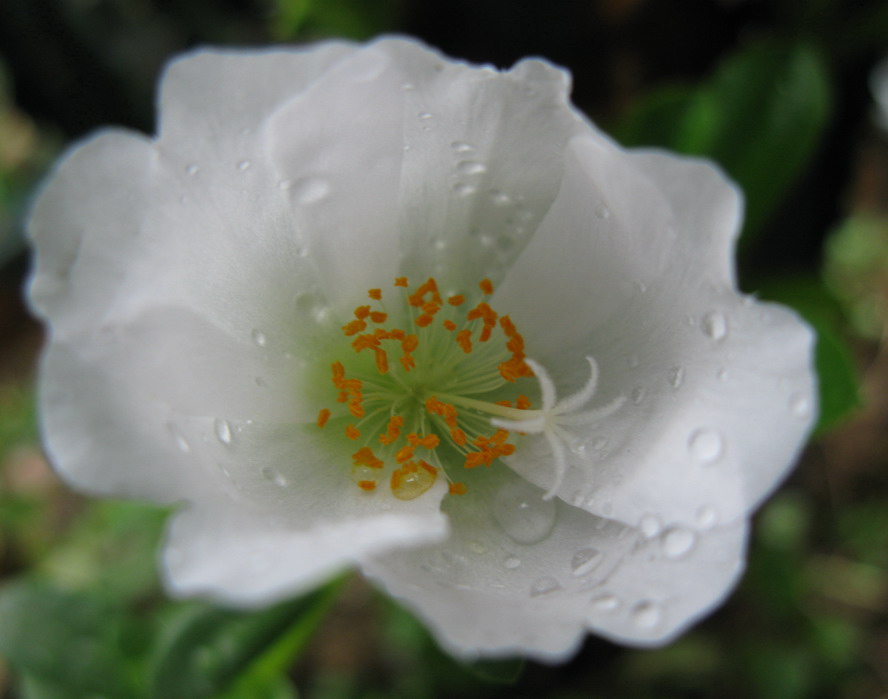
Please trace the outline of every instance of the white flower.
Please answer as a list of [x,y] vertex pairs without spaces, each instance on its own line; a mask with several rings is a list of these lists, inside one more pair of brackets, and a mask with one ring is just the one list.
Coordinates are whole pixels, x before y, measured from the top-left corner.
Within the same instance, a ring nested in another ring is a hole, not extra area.
[[671,639],[723,598],[742,570],[748,515],[787,473],[816,413],[810,332],[792,313],[738,294],[731,259],[741,211],[738,191],[710,164],[651,151],[624,152],[569,106],[569,75],[540,60],[525,60],[507,73],[452,62],[412,41],[387,39],[364,46],[330,42],[299,51],[200,50],[171,64],[162,82],[159,135],[154,139],[111,129],[70,151],[43,189],[29,225],[38,256],[29,295],[52,331],[41,368],[41,414],[47,452],[67,482],[90,493],[184,503],[171,522],[163,556],[167,587],[177,595],[205,594],[238,605],[261,605],[308,589],[347,566],[356,565],[426,620],[444,646],[461,656],[523,654],[552,661],[573,652],[586,630],[642,646]]

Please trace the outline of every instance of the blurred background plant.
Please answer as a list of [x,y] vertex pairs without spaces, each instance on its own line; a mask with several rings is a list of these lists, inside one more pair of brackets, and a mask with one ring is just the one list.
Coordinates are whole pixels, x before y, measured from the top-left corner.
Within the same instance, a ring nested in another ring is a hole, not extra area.
[[[226,697],[347,699],[361,697],[763,697],[888,697],[888,75],[888,67],[873,68],[888,49],[888,4],[882,0],[337,0],[3,0],[0,17],[0,696],[32,699]],[[517,661],[460,665],[440,652],[417,621],[352,576],[313,594],[254,614],[237,613],[200,602],[170,602],[159,589],[155,559],[166,511],[146,504],[86,501],[59,484],[39,452],[32,381],[42,333],[23,307],[20,290],[28,265],[21,225],[30,196],[52,159],[67,143],[108,122],[152,132],[154,87],[166,58],[195,45],[296,43],[331,37],[364,39],[385,31],[413,34],[454,56],[505,67],[526,55],[544,56],[573,70],[575,102],[626,146],[658,146],[715,159],[745,188],[748,215],[740,247],[740,277],[744,290],[794,306],[817,330],[822,413],[816,436],[792,478],[757,516],[748,574],[725,606],[670,647],[649,651],[629,650],[591,637],[574,660],[559,669]]]

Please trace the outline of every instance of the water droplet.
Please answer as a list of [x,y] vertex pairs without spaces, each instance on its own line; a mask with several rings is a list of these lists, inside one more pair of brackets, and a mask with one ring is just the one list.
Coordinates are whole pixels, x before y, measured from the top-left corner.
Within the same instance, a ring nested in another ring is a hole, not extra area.
[[418,118],[425,120],[430,119],[431,119],[433,115],[429,112],[425,111],[418,114]]
[[800,394],[796,394],[790,398],[789,408],[794,416],[802,420],[804,420],[810,417],[812,409],[812,405],[810,400],[807,396]]
[[606,595],[599,596],[591,600],[591,605],[597,610],[607,612],[613,611],[619,608],[620,604],[620,600],[615,596],[611,594],[604,594]]
[[594,440],[592,444],[593,448],[597,451],[601,451],[608,445],[608,441],[605,437],[599,437]]
[[630,398],[633,403],[637,405],[641,404],[644,400],[646,396],[646,388],[638,386],[633,389],[630,394]]
[[473,151],[473,147],[469,144],[465,142],[459,141],[455,141],[450,144],[452,150],[457,153],[467,153]]
[[691,435],[688,442],[688,447],[690,452],[695,459],[704,464],[711,464],[719,459],[723,450],[723,440],[720,434],[714,430],[708,428],[705,428],[694,431]]
[[178,449],[184,453],[189,453],[191,450],[190,444],[182,433],[173,425],[169,425],[168,429]]
[[416,89],[415,85],[409,82],[405,82],[401,84],[401,89],[405,91],[411,91]]
[[730,376],[729,372],[726,368],[722,367],[717,370],[716,377],[721,381],[727,381]]
[[288,485],[288,481],[285,476],[276,469],[275,468],[266,466],[261,469],[261,473],[264,478],[269,481],[280,487],[284,487]]
[[330,193],[330,186],[328,182],[322,178],[312,177],[307,177],[290,183],[289,189],[294,199],[298,204],[307,205],[316,203],[327,197]]
[[290,189],[292,185],[292,181],[288,179],[283,179],[278,182],[277,188],[285,191]]
[[662,526],[660,519],[655,515],[649,514],[642,517],[639,522],[639,527],[643,535],[647,538],[651,538],[656,536],[660,533]]
[[698,526],[703,529],[708,529],[714,526],[717,522],[718,514],[714,507],[708,505],[704,505],[699,508],[696,515]]
[[267,342],[267,338],[265,334],[258,329],[254,329],[251,334],[252,340],[258,345],[264,347]]
[[650,629],[656,626],[659,622],[661,617],[661,613],[657,604],[651,601],[643,601],[634,606],[632,613],[632,619],[637,626],[644,629]]
[[604,220],[609,219],[611,215],[610,209],[604,204],[600,204],[595,208],[594,213],[597,218]]
[[694,532],[688,529],[675,527],[668,530],[663,534],[662,543],[664,553],[667,557],[675,559],[684,557],[692,550],[696,542],[696,536]]
[[525,544],[537,543],[549,536],[555,524],[556,514],[556,500],[542,500],[542,491],[524,481],[515,480],[504,487],[495,495],[492,511],[494,518],[508,536],[518,543]]
[[458,163],[456,168],[459,173],[465,175],[476,175],[486,172],[486,166],[479,162],[475,161],[462,161]]
[[515,569],[521,565],[521,562],[519,558],[513,555],[508,555],[504,561],[503,565],[508,569]]
[[561,584],[554,578],[549,576],[545,576],[539,578],[532,583],[530,590],[530,597],[536,597],[551,593],[561,589]]
[[597,549],[590,547],[581,550],[574,554],[571,561],[571,567],[572,575],[576,577],[582,577],[589,574],[599,566],[603,559],[602,553]]
[[189,175],[193,176],[199,173],[200,169],[198,165],[194,164],[188,164],[185,169],[185,172]]
[[722,340],[727,335],[728,329],[727,319],[720,311],[713,311],[703,316],[701,320],[701,328],[705,335],[716,341]]
[[479,555],[485,553],[486,549],[482,543],[478,541],[472,541],[468,542],[468,548],[474,553]]
[[680,387],[684,381],[685,369],[679,365],[670,369],[668,375],[668,380],[671,386],[676,389]]
[[225,444],[231,444],[233,437],[230,425],[227,421],[220,419],[216,419],[214,425],[215,432],[218,439]]
[[511,201],[510,197],[503,192],[495,189],[489,190],[489,197],[493,203],[499,206],[503,206],[508,205]]
[[469,184],[463,183],[455,183],[452,189],[457,195],[465,197],[474,194],[478,189],[474,186]]
[[241,160],[237,165],[237,169],[242,172],[245,171],[251,167],[251,162],[248,160]]

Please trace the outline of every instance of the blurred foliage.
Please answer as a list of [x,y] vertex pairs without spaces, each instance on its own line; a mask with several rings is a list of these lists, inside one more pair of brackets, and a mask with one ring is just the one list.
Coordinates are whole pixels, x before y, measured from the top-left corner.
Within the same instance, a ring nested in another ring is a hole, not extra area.
[[[390,697],[697,697],[864,698],[888,695],[888,469],[888,416],[880,398],[888,388],[888,369],[883,361],[888,302],[888,177],[865,207],[849,198],[859,145],[869,133],[866,76],[879,53],[888,52],[888,5],[880,0],[756,0],[659,3],[654,0],[518,3],[509,0],[65,0],[6,0],[0,16],[0,270],[22,252],[21,218],[32,190],[65,137],[77,137],[107,121],[151,131],[156,75],[169,55],[201,43],[237,44],[311,40],[331,36],[359,39],[383,32],[415,33],[454,55],[506,64],[525,54],[544,54],[573,68],[578,103],[613,120],[613,133],[627,145],[653,145],[714,159],[743,187],[747,204],[741,273],[745,288],[795,308],[817,330],[821,436],[797,477],[758,514],[747,575],[724,609],[666,648],[629,651],[591,637],[575,660],[558,669],[517,660],[463,665],[444,654],[413,616],[357,581],[339,582],[310,595],[253,614],[165,598],[157,578],[157,556],[168,510],[138,503],[85,502],[58,484],[38,451],[32,388],[18,380],[0,383],[0,652],[0,696],[30,699],[213,697],[232,699],[358,699]],[[888,173],[888,149],[882,136],[883,168]]]

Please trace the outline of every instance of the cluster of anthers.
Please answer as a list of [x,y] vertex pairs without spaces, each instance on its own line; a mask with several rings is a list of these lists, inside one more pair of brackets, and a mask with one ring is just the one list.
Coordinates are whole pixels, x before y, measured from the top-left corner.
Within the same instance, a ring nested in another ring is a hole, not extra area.
[[[392,494],[407,501],[427,492],[443,473],[452,495],[467,493],[467,484],[454,478],[456,463],[470,470],[515,453],[512,434],[544,434],[554,458],[555,480],[544,497],[551,498],[559,488],[567,468],[564,444],[572,440],[565,427],[590,423],[606,417],[623,403],[622,397],[599,409],[577,412],[595,393],[598,375],[596,362],[589,356],[590,378],[580,392],[556,402],[554,385],[544,368],[524,355],[524,340],[508,315],[500,316],[484,299],[470,308],[463,294],[451,294],[444,300],[433,277],[410,292],[407,277],[395,279],[398,317],[402,318],[404,327],[392,327],[382,288],[367,291],[371,303],[354,309],[354,318],[341,328],[355,354],[333,363],[331,380],[342,408],[320,410],[316,424],[323,429],[332,420],[347,438],[361,445],[352,455],[352,476],[358,487],[367,492],[375,491],[381,479],[387,476]],[[543,407],[533,410],[531,399],[519,392],[518,381],[536,377]],[[486,278],[478,284],[484,297],[493,295],[493,284]]]

